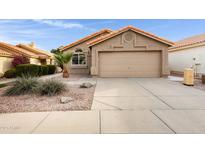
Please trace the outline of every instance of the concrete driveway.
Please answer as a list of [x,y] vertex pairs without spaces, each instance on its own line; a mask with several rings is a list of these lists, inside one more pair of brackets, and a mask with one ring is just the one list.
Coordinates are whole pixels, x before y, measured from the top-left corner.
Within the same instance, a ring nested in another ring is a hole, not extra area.
[[185,86],[178,82],[169,81],[168,79],[158,78],[154,79],[146,78],[104,78],[102,79],[98,79],[92,107],[93,110],[99,110],[101,119],[101,132],[104,133],[205,133],[205,92],[194,88],[193,87]]
[[168,79],[158,78],[98,78],[93,102],[92,111],[78,111],[56,112],[21,113],[4,114],[0,114],[0,133],[162,133],[205,133],[205,92],[191,87],[182,85],[181,83],[170,81]]

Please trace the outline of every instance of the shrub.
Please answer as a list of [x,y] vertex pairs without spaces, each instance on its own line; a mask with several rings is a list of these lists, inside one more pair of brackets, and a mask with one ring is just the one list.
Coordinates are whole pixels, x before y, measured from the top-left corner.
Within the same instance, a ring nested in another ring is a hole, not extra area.
[[16,66],[16,70],[17,76],[27,75],[33,77],[35,77],[39,75],[39,67],[40,69],[39,65],[31,64],[21,64]]
[[41,95],[45,95],[52,96],[58,94],[59,94],[65,90],[65,84],[59,81],[55,80],[45,80],[47,81],[43,81],[39,84],[38,85],[38,86],[33,90],[37,93]]
[[30,93],[32,93],[34,88],[38,86],[38,82],[36,78],[29,77],[23,76],[22,77],[17,79],[13,85],[14,86],[12,86],[6,90],[5,94],[6,96],[17,95],[22,95]]
[[12,61],[12,65],[15,67],[20,64],[29,64],[30,62],[29,58],[25,56],[21,55],[23,56],[15,56]]
[[49,69],[48,66],[44,65],[40,65],[39,68],[39,76],[45,75],[49,75],[48,74]]
[[56,66],[54,65],[47,65],[48,69],[48,74],[54,74],[56,70]]
[[4,77],[8,78],[12,78],[16,77],[16,70],[17,69],[13,68],[9,70],[4,73]]
[[0,88],[6,87],[8,85],[6,84],[0,84]]

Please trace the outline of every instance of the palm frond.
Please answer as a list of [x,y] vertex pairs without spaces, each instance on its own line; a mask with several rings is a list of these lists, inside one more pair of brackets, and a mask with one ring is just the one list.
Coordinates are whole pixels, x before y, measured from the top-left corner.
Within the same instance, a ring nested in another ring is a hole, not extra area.
[[69,63],[72,57],[72,53],[65,53],[67,54],[63,54],[64,63]]
[[65,64],[69,63],[72,58],[72,53],[70,52],[66,53],[56,54],[54,55],[57,62],[61,64]]
[[56,61],[58,62],[56,63],[63,64],[64,62],[62,56],[62,54],[55,54],[54,56]]

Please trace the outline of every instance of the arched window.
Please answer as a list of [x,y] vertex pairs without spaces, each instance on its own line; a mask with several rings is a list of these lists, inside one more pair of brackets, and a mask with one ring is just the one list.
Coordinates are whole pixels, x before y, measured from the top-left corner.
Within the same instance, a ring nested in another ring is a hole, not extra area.
[[75,66],[86,66],[87,64],[87,59],[86,55],[83,51],[82,49],[76,49],[74,53],[73,54],[72,61],[72,65]]

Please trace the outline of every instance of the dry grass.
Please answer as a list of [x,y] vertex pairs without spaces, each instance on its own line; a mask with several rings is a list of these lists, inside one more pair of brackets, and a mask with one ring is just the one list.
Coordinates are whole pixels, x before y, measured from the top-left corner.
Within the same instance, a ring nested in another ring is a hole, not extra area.
[[[78,110],[90,110],[92,105],[93,96],[95,87],[88,88],[82,89],[77,86],[69,86],[68,89],[61,94],[56,96],[43,96],[33,95],[13,96],[2,96],[2,95],[8,87],[1,88],[0,91],[0,113],[17,112],[29,112],[50,111],[57,111]],[[66,104],[61,104],[59,99],[63,96],[67,96],[71,97],[75,100],[74,101]]]

